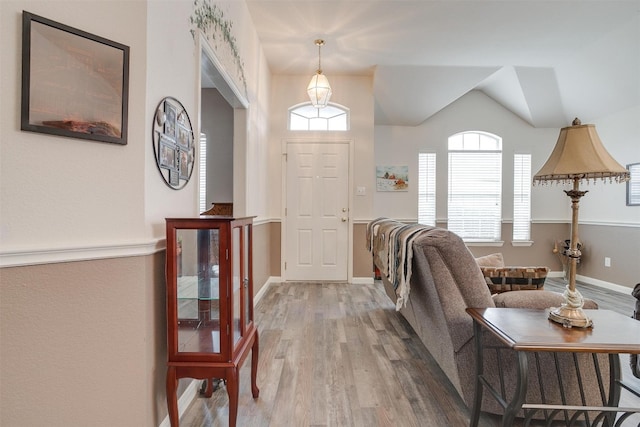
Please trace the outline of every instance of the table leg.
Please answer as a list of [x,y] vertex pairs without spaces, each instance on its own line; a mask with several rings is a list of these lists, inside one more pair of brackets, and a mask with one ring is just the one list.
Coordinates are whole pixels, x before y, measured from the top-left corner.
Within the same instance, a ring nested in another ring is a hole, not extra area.
[[[618,407],[621,393],[621,389],[620,382],[622,379],[619,354],[610,353],[609,356],[610,381],[609,390],[609,397],[607,405],[610,407]],[[616,412],[610,412],[607,416],[607,421],[604,426],[614,426],[615,424]]]
[[482,331],[482,327],[478,322],[474,320],[474,336],[476,355],[476,381],[474,399],[470,422],[470,427],[477,427],[478,425],[483,395],[483,387],[481,379],[483,372],[483,354]]
[[515,395],[507,407],[503,416],[502,425],[504,427],[510,427],[513,425],[515,417],[521,408],[525,400],[528,380],[528,361],[526,353],[527,352],[520,351],[516,352],[518,360],[518,368]]
[[259,356],[259,339],[258,332],[256,329],[255,333],[255,337],[254,342],[252,347],[251,370],[251,384],[252,394],[253,398],[258,398],[259,394],[259,389],[257,386],[257,372]]

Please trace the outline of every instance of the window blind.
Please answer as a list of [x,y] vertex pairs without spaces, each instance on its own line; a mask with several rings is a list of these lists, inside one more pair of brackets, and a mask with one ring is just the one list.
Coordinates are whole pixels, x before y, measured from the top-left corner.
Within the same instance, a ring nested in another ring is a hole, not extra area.
[[436,176],[436,153],[419,153],[418,182],[418,223],[426,225],[435,226],[436,220],[436,201],[435,197],[436,188],[435,184]]
[[513,209],[513,235],[512,237],[514,241],[530,241],[531,221],[531,154],[514,154],[514,176]]
[[627,165],[627,168],[630,172],[630,179],[627,183],[627,205],[633,206],[640,205],[640,163],[636,163]]
[[468,134],[474,143],[458,145],[459,135],[453,135],[454,140],[450,142],[450,148],[454,146],[459,149],[449,151],[448,191],[448,228],[467,241],[493,241],[500,240],[501,228],[501,195],[502,153],[495,148],[501,149],[501,139],[495,136],[493,143],[489,143],[490,135],[482,133],[464,133],[464,140]]
[[200,134],[199,155],[199,178],[198,183],[199,191],[199,211],[200,213],[204,212],[208,209],[206,201],[206,185],[207,181],[206,176],[206,167],[207,147],[207,143],[206,134],[202,133]]

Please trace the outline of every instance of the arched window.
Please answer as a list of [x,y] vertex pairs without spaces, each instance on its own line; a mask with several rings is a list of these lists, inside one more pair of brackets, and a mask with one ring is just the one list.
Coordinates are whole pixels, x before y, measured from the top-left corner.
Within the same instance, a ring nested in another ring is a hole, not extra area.
[[329,103],[325,108],[314,108],[310,102],[295,105],[289,108],[289,119],[288,128],[292,131],[345,131],[349,130],[349,109],[341,105],[333,103]]

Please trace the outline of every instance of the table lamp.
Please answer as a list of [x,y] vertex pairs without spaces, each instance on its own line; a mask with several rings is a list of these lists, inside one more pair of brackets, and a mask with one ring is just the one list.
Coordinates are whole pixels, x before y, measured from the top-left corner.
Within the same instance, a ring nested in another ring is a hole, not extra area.
[[556,181],[562,184],[572,183],[573,189],[564,191],[571,199],[572,214],[570,247],[567,253],[569,260],[569,270],[568,281],[564,294],[564,301],[561,306],[552,308],[549,314],[549,319],[566,327],[576,327],[587,328],[593,326],[592,320],[588,318],[582,308],[584,300],[580,293],[576,288],[576,275],[577,261],[580,256],[580,252],[578,248],[578,214],[580,198],[588,192],[579,190],[579,185],[583,180],[587,182],[599,180],[614,182],[625,182],[629,180],[629,172],[614,159],[605,149],[597,133],[594,125],[590,124],[581,125],[580,119],[575,118],[571,126],[562,128],[555,146],[549,158],[533,179],[533,183],[545,183],[549,181]]

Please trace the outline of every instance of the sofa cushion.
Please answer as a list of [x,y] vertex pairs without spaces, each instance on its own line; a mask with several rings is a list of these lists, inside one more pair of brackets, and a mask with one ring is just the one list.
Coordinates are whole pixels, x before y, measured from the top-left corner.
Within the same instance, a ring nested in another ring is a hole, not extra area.
[[509,291],[524,290],[539,290],[543,289],[545,280],[549,271],[548,267],[480,267],[486,283],[492,294]]
[[475,258],[477,263],[480,267],[505,267],[502,253],[495,253],[488,255]]
[[[565,301],[562,293],[547,291],[532,292],[524,290],[496,294],[492,296],[494,302],[496,307],[507,308],[520,308],[543,309],[554,307],[559,307]],[[584,299],[584,309],[597,309],[598,305],[594,300],[588,299]]]

